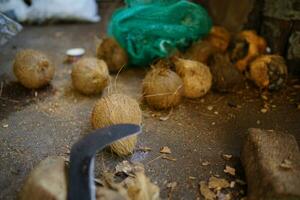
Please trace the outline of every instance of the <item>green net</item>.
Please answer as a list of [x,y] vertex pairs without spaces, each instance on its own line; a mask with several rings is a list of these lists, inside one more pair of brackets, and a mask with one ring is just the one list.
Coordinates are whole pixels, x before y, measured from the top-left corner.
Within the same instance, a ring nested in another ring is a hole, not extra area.
[[113,15],[108,28],[108,33],[114,37],[127,52],[129,56],[131,64],[136,65],[144,65],[148,64],[155,59],[165,57],[169,55],[178,48],[181,50],[186,48],[192,42],[204,36],[209,32],[212,25],[212,22],[205,9],[198,5],[185,0],[126,0],[127,6],[116,11]]

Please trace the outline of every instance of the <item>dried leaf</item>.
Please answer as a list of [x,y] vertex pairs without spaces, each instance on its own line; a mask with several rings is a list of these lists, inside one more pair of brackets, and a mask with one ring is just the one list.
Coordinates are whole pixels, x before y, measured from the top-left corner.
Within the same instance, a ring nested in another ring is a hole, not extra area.
[[210,162],[206,161],[204,162],[202,162],[202,166],[206,166],[210,165]]
[[171,154],[171,149],[169,147],[165,146],[160,149],[160,153],[167,154]]
[[204,200],[215,200],[216,198],[216,194],[212,191],[210,190],[205,181],[201,181],[200,184],[200,191],[201,195],[206,199]]
[[235,168],[229,167],[231,166],[226,165],[224,171],[224,172],[229,174],[233,176],[235,176],[235,170],[236,172]]
[[223,154],[222,156],[224,160],[228,160],[227,161],[231,159],[232,157],[232,155],[228,154]]
[[131,184],[127,186],[128,188],[128,196],[129,196],[131,200],[158,200],[160,199],[159,195],[160,191],[159,187],[152,183],[151,182],[148,177],[147,178],[143,172],[139,172],[135,174],[137,175],[136,176]]
[[217,178],[213,176],[211,177],[210,177],[209,181],[208,186],[210,189],[221,190],[221,189],[230,187],[230,183],[226,180],[221,178]]
[[292,161],[288,159],[284,159],[280,165],[281,168],[286,169],[291,169],[292,167]]
[[168,156],[164,156],[161,158],[167,160],[172,161],[176,161],[178,159]]

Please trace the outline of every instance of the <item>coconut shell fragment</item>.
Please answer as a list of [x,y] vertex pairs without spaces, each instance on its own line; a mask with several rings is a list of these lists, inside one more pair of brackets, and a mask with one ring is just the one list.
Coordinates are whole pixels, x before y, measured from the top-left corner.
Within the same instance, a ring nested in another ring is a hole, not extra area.
[[231,62],[228,55],[217,53],[219,54],[214,54],[209,60],[209,64],[210,70],[212,74],[213,80],[213,88],[218,91],[223,92],[229,92],[234,91],[237,87],[238,86],[242,84],[244,79],[242,74]]
[[72,79],[72,83],[75,89],[84,94],[87,95],[97,94],[102,92],[104,88],[108,85],[109,79],[109,74],[107,66],[105,62],[96,58],[88,57],[81,59],[74,64],[71,75]]
[[[96,103],[94,107],[92,112],[91,121],[93,128],[101,128],[112,125],[116,124],[125,123],[130,123],[140,125],[142,122],[142,113],[138,103],[136,100],[128,96],[121,94],[113,94],[102,98]],[[113,152],[120,156],[125,156],[131,154],[133,151],[137,142],[137,136],[135,135],[118,141],[110,145]]]
[[266,41],[261,37],[257,35],[255,31],[247,30],[245,30],[236,35],[235,37],[230,44],[229,49],[231,62],[232,61],[238,70],[239,69],[241,71],[245,71],[250,63],[252,61],[257,57],[262,54],[265,53],[267,45]]
[[184,91],[184,96],[188,97],[189,98],[198,98],[204,96],[210,89],[212,85],[212,75],[209,68],[205,65],[199,62],[185,59],[180,59],[180,58],[174,61],[175,65],[177,74],[181,77],[183,81]]
[[285,63],[284,58],[278,55],[264,55],[259,57],[251,63],[249,71],[249,75],[251,80],[260,88],[264,89],[275,90],[281,89],[285,84],[287,80],[288,71]]
[[145,101],[152,107],[156,109],[166,109],[171,108],[176,106],[180,103],[182,96],[183,83],[181,79],[176,73],[169,69],[164,67],[155,67],[150,71],[149,71],[143,81],[143,93]]
[[53,64],[47,56],[43,53],[35,50],[29,49],[25,49],[17,53],[14,61],[13,68],[14,73],[20,83],[25,87],[31,89],[37,89],[47,85],[52,79],[54,75],[55,69],[55,68]]
[[104,60],[107,64],[108,68],[110,72],[118,72],[120,69],[128,64],[128,57],[127,53],[119,44],[115,39],[111,37],[106,37],[108,38],[105,38],[101,41],[96,50],[97,57],[100,59]]

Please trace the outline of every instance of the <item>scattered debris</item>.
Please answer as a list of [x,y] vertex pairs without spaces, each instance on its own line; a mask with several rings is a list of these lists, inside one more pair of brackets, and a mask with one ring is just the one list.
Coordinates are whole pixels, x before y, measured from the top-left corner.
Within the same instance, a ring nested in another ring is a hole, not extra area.
[[171,149],[169,147],[165,146],[160,149],[160,153],[167,154],[171,154]]
[[206,161],[204,161],[203,163],[202,161],[202,166],[206,166],[210,165],[210,162]]
[[229,174],[233,176],[235,176],[235,170],[236,172],[235,168],[229,167],[231,166],[226,165],[224,171],[224,172]]
[[281,168],[286,169],[291,169],[292,167],[292,161],[289,159],[284,159],[280,165]]
[[213,106],[207,106],[207,110],[212,111],[213,110]]
[[263,108],[259,111],[261,111],[261,113],[266,113],[268,110],[265,108]]
[[221,178],[218,178],[213,176],[211,177],[210,178],[208,183],[208,187],[211,189],[218,190],[216,191],[223,189],[223,188],[227,188],[230,187],[230,183],[226,180]]
[[167,184],[167,188],[173,188],[173,189],[177,186],[177,182],[171,182]]
[[4,124],[3,127],[4,128],[8,128],[9,125],[8,124]]
[[228,161],[229,160],[233,157],[232,156],[231,154],[223,154],[222,157],[223,159]]
[[196,177],[192,176],[189,176],[189,179],[192,180],[196,180]]
[[231,181],[230,184],[230,188],[234,188],[236,183],[235,181]]
[[141,151],[147,152],[152,151],[152,148],[148,147],[141,147],[136,150]]
[[176,161],[178,159],[164,155],[162,158],[163,159],[171,161]]
[[258,119],[256,122],[257,125],[260,125],[261,123],[260,119],[259,121]]
[[216,194],[212,191],[211,191],[207,185],[208,184],[204,181],[201,181],[200,184],[200,191],[201,195],[206,199],[204,200],[215,200],[216,198]]

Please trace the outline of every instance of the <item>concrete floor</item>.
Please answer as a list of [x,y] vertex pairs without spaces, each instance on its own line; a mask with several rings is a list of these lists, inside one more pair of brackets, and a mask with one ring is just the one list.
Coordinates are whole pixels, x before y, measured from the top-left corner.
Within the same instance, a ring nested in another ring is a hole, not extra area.
[[[70,77],[71,65],[63,64],[64,54],[67,49],[77,47],[85,47],[88,56],[95,56],[95,37],[101,37],[105,32],[106,23],[113,9],[120,4],[104,3],[100,6],[103,19],[99,24],[62,24],[43,26],[26,26],[20,34],[0,49],[0,117],[0,199],[15,199],[26,176],[37,163],[49,155],[68,155],[69,147],[80,138],[91,131],[90,114],[95,101],[102,96],[89,97],[83,96],[74,91],[71,86]],[[293,134],[300,143],[300,111],[296,106],[300,99],[299,87],[293,87],[300,84],[297,79],[290,78],[287,88],[279,92],[269,95],[270,111],[264,114],[259,111],[265,104],[258,90],[250,84],[234,94],[222,94],[211,92],[202,99],[191,100],[185,99],[181,105],[174,109],[167,121],[161,121],[159,117],[168,115],[168,112],[153,111],[141,102],[144,117],[143,126],[143,133],[139,138],[138,147],[150,147],[153,151],[145,153],[137,150],[132,156],[125,158],[118,158],[108,152],[99,153],[97,164],[98,172],[104,169],[112,170],[117,163],[125,159],[144,163],[147,175],[160,186],[162,198],[183,199],[195,199],[200,196],[198,183],[202,180],[207,180],[212,175],[218,175],[229,180],[244,179],[239,159],[242,142],[248,128],[255,127],[278,130]],[[48,54],[53,60],[56,66],[56,75],[50,86],[37,91],[27,90],[17,83],[11,69],[12,64],[15,53],[22,48],[32,48],[40,50]],[[147,68],[129,68],[122,72],[117,81],[117,88],[112,90],[127,94],[141,101],[141,82],[146,72]],[[159,155],[159,149],[164,146],[168,146],[172,151],[171,157],[176,157],[176,161],[156,159]],[[232,177],[224,173],[223,168],[227,164],[237,169],[237,177]],[[245,195],[245,187],[236,187],[227,191],[233,192],[237,199]],[[177,187],[171,193],[167,186],[168,182],[177,182]],[[222,160],[221,154],[233,154],[233,159],[229,161]],[[229,102],[239,105],[237,108],[228,106]],[[208,166],[201,165],[205,161],[210,161]],[[213,110],[209,111],[206,106],[213,106]],[[193,180],[189,179],[190,175],[197,178]]]

